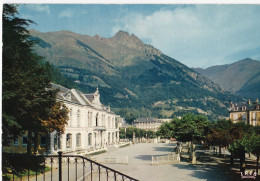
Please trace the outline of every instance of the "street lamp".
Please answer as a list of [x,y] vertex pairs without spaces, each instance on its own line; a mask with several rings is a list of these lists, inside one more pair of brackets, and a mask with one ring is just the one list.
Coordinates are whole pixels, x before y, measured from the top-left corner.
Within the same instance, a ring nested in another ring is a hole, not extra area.
[[125,129],[125,140],[126,138],[126,127]]

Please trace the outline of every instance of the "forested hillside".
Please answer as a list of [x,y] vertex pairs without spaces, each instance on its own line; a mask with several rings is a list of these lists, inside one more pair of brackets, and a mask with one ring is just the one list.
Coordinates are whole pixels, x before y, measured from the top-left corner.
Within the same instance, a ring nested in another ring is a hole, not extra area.
[[233,63],[228,65],[223,65],[210,67],[206,69],[193,69],[204,75],[219,85],[224,89],[231,92],[246,98],[251,99],[255,99],[260,98],[260,61],[247,58]]
[[228,110],[229,102],[234,102],[241,99],[222,90],[219,86],[203,76],[174,59],[164,54],[159,50],[149,45],[145,44],[134,35],[131,35],[126,32],[120,31],[111,38],[106,38],[95,36],[80,35],[75,33],[66,31],[43,33],[31,29],[31,39],[40,42],[35,47],[36,52],[45,57],[45,59],[59,68],[63,74],[73,80],[81,91],[86,92],[93,92],[98,85],[101,95],[101,100],[103,104],[110,104],[114,111],[129,120],[139,116],[170,117],[174,115],[181,115],[186,112],[201,113],[206,115],[213,119],[219,116],[228,116]]

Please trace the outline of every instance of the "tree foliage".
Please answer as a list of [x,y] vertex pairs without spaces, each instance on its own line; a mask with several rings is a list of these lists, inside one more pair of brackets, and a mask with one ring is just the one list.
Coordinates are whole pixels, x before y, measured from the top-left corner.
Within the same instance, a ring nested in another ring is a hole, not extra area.
[[162,138],[166,138],[169,139],[174,137],[174,128],[175,128],[173,123],[169,122],[163,122],[158,131],[158,133]]
[[226,120],[222,119],[215,122],[212,122],[209,127],[209,131],[206,137],[206,140],[208,144],[216,146],[223,147],[228,146],[232,141],[233,140],[231,134],[231,124],[232,124],[230,120]]
[[64,133],[65,125],[66,123],[67,125],[67,120],[69,119],[68,115],[69,111],[67,107],[61,102],[57,102],[52,108],[51,113],[48,118],[44,120],[39,120],[41,121],[41,125],[46,133],[46,131],[50,132],[55,131],[59,133]]
[[[32,49],[34,43],[28,39],[29,35],[26,28],[33,22],[29,20],[22,19],[17,17],[17,6],[12,4],[4,4],[3,9],[3,75],[2,73],[3,81],[3,93],[2,97],[3,111],[2,115],[3,121],[3,144],[6,145],[9,141],[9,136],[13,136],[15,137],[23,134],[27,131],[28,135],[27,153],[30,153],[33,140],[33,135],[38,135],[39,131],[47,132],[53,129],[60,129],[66,122],[67,117],[64,117],[65,109],[60,104],[56,104],[56,96],[57,90],[51,89],[50,78],[45,66],[42,65],[42,58],[35,54]],[[42,120],[48,120],[49,124],[42,124]],[[64,121],[58,122],[62,116]],[[56,124],[52,124],[55,118]]]
[[188,113],[189,114],[185,114],[181,119],[175,118],[172,123],[175,127],[174,133],[176,137],[177,140],[182,141],[200,141],[205,138],[206,129],[209,123],[209,122],[205,116],[199,115],[195,115]]
[[138,138],[155,138],[156,136],[156,132],[152,131],[145,131],[147,130],[131,127],[127,127],[129,128],[120,128],[120,130],[119,135],[121,139],[127,138],[128,139],[132,139],[133,137],[133,133],[135,133],[135,137]]

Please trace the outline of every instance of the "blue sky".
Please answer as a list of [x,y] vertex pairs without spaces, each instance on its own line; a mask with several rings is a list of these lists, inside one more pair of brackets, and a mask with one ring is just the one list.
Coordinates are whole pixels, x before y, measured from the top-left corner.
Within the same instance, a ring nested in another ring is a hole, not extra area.
[[260,5],[171,5],[127,4],[118,4],[114,5],[110,4],[65,4],[24,4],[19,6],[19,12],[21,17],[33,20],[37,24],[30,27],[42,32],[46,32],[64,30],[69,30],[81,34],[93,36],[97,34],[104,37],[112,37],[117,31],[121,30],[126,31],[137,36],[146,43],[150,44],[159,49],[166,54],[190,67],[206,67],[214,65],[228,64],[248,57],[254,59],[260,60]]

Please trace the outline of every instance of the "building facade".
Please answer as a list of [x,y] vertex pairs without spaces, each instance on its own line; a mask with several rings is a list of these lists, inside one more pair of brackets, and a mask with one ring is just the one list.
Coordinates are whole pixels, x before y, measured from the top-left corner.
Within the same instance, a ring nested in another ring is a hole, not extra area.
[[[116,121],[116,115],[112,112],[109,107],[104,106],[100,101],[100,96],[98,88],[95,93],[89,94],[85,94],[75,89],[68,89],[59,85],[52,84],[52,89],[58,89],[57,100],[63,102],[69,110],[69,118],[68,122],[65,126],[65,130],[63,134],[58,134],[54,131],[48,135],[41,135],[39,138],[39,153],[42,154],[47,153],[51,154],[55,154],[59,151],[63,151],[64,153],[79,152],[88,152],[106,149],[107,146],[117,144],[119,141],[119,130],[118,125]],[[26,134],[23,136],[13,140],[13,143],[9,146],[4,148],[4,151],[9,152],[23,153],[26,152],[27,142],[27,138]]]
[[248,102],[244,103],[237,103],[235,104],[231,103],[231,107],[229,111],[229,116],[232,122],[235,123],[239,122],[243,122],[250,125],[256,126],[260,126],[260,106],[258,98],[255,102],[251,102],[250,99]]
[[133,126],[137,128],[146,130],[147,131],[157,131],[163,122],[161,120],[153,118],[139,118],[135,120],[134,119]]

